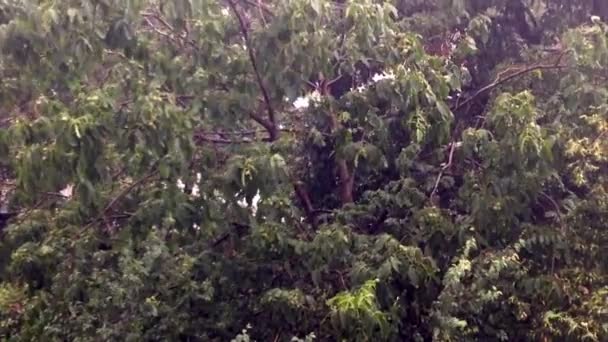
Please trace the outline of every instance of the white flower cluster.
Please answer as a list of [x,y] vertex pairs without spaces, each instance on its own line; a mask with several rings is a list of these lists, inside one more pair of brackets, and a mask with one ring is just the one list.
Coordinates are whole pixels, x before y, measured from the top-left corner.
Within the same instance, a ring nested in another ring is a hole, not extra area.
[[[260,199],[259,190],[258,193],[252,198],[251,211],[253,216],[255,216],[257,212],[258,206]],[[242,199],[238,201],[238,205],[242,207],[242,208],[246,208],[247,207],[247,203],[244,197]]]
[[[294,108],[299,109],[304,109],[309,107],[311,102],[319,102],[321,99],[321,94],[316,90],[304,96],[298,97],[293,103]],[[359,86],[355,89],[351,89],[351,91],[355,90],[358,92],[362,92],[369,86],[380,81],[385,80],[395,80],[395,74],[391,71],[388,72],[378,73],[372,77],[372,81],[365,84]]]
[[304,109],[309,107],[311,102],[311,101],[319,103],[321,99],[321,94],[316,90],[304,96],[298,97],[293,103],[294,107],[297,109]]
[[[196,198],[200,197],[200,189],[198,185],[200,183],[202,175],[200,173],[196,173],[196,180],[192,187],[190,194],[192,196]],[[185,185],[181,179],[177,179],[176,185],[180,190],[184,191],[185,187]]]
[[[362,92],[366,90],[367,88],[375,83],[385,80],[393,80],[395,79],[395,75],[392,71],[386,72],[386,71],[381,73],[377,73],[372,76],[371,82],[369,82],[365,84],[360,85],[355,89],[354,90],[358,92]],[[353,89],[350,90],[353,91]]]

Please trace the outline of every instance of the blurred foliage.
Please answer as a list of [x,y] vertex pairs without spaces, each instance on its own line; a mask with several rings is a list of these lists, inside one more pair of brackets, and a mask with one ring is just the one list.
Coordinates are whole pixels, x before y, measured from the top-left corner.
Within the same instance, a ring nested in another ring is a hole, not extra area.
[[601,0],[347,0],[0,0],[0,227],[0,335],[3,341],[522,341],[607,341],[608,333],[608,4]]

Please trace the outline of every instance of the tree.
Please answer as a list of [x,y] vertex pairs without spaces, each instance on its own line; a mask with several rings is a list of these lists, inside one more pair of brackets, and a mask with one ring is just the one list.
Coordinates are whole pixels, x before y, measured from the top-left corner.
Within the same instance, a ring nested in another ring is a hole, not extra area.
[[240,0],[42,0],[0,0],[0,109],[0,142],[3,210],[0,255],[0,333],[4,340],[262,341],[319,340],[375,341],[608,340],[608,87],[608,29],[603,1],[453,0],[418,1]]

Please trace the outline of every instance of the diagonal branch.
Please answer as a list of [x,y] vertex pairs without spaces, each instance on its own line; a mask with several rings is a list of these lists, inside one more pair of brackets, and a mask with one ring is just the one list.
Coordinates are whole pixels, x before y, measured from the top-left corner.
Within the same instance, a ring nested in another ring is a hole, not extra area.
[[[514,69],[510,68],[500,73],[493,82],[483,87],[462,102],[455,105],[452,109],[453,112],[460,109],[474,100],[481,95],[492,90],[501,85],[511,80],[531,72],[538,70],[545,70],[562,69],[568,66],[561,64],[561,60],[567,51],[562,51],[558,56],[555,63],[547,64],[535,64],[528,66],[509,74],[508,73]],[[506,73],[508,75],[503,77]]]
[[132,183],[124,189],[106,205],[102,212],[102,216],[103,215],[112,209],[115,204],[124,197],[129,194],[132,190],[145,182],[156,175],[157,171],[155,170],[150,173],[136,181]]
[[125,188],[108,203],[103,209],[95,220],[91,221],[83,227],[83,230],[89,227],[97,222],[106,220],[106,214],[111,211],[115,204],[117,203],[135,189],[150,179],[157,175],[158,172],[155,168],[153,171],[143,177],[132,183]]
[[270,136],[270,140],[273,141],[277,139],[278,137],[278,132],[274,123],[274,122],[267,119],[255,112],[250,112],[249,115],[251,118],[267,130]]
[[267,129],[270,136],[271,141],[277,140],[278,134],[275,113],[270,99],[269,92],[264,83],[258,67],[257,61],[254,53],[253,46],[250,40],[248,29],[246,24],[234,1],[235,0],[228,0],[228,3],[238,21],[243,39],[244,38],[251,65],[266,106],[268,114],[268,119],[264,119],[256,113],[250,113],[250,117]]

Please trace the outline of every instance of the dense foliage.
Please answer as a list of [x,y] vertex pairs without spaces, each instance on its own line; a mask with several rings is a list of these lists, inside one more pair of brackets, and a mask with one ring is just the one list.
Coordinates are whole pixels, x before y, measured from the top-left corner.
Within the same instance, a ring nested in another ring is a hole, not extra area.
[[0,336],[7,341],[161,341],[608,341],[608,18],[608,1],[597,0],[0,0],[0,165],[2,172],[0,270]]

